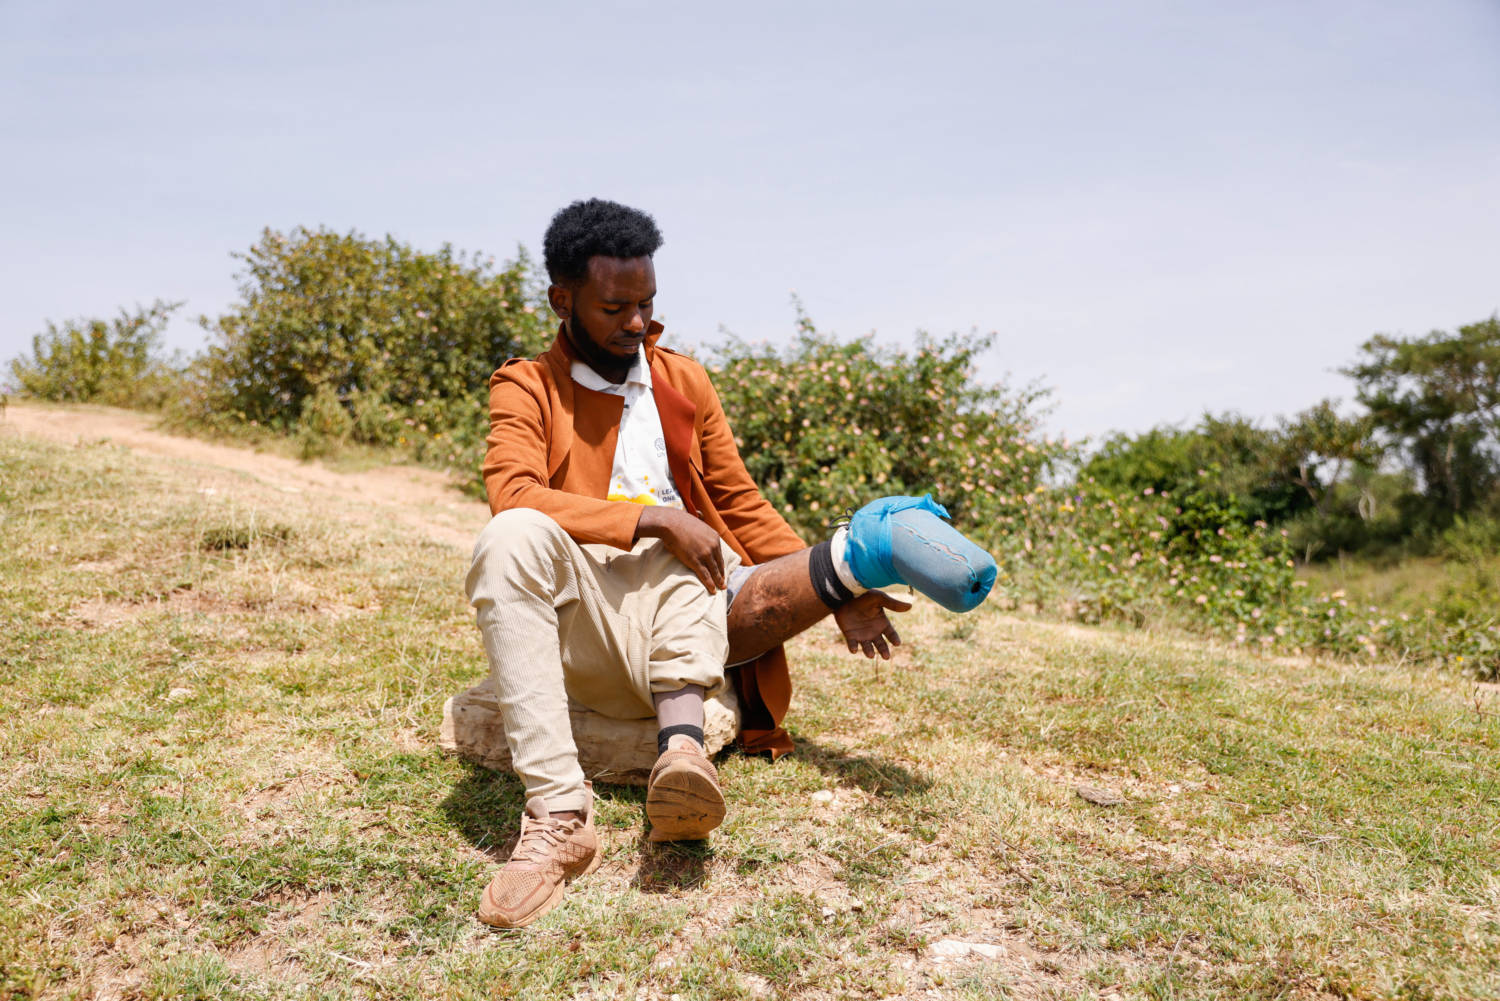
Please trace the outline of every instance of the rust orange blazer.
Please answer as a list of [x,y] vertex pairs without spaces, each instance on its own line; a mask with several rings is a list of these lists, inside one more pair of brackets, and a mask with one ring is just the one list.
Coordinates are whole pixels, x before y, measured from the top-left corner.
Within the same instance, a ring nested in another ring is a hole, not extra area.
[[[634,503],[606,500],[623,406],[622,397],[590,390],[573,383],[570,372],[576,355],[560,331],[551,348],[534,360],[512,359],[495,372],[490,381],[490,431],[483,473],[492,514],[511,508],[531,508],[549,515],[578,543],[601,543],[630,550],[642,508]],[[804,542],[761,494],[746,470],[716,392],[701,364],[657,345],[663,327],[653,321],[644,344],[673,478],[686,508],[714,529],[746,564],[760,563],[805,548]],[[775,757],[792,749],[791,740],[781,725],[790,703],[791,685],[785,653],[780,646],[740,669],[735,680],[742,702],[741,745],[748,751],[769,751]]]

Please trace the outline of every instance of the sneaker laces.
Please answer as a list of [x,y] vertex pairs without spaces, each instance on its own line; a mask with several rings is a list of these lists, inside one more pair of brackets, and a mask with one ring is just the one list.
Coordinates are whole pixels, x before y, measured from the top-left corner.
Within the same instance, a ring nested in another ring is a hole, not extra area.
[[560,820],[549,817],[546,821],[536,820],[528,823],[511,856],[510,861],[523,861],[535,863],[544,863],[549,860],[552,850],[562,845],[566,837],[581,828],[584,822],[578,819]]

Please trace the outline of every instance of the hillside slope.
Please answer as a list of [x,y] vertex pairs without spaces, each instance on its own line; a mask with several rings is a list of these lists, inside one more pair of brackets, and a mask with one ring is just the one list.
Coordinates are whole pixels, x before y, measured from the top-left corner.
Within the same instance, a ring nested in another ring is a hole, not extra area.
[[75,446],[111,446],[159,459],[188,476],[235,472],[288,496],[302,495],[314,506],[330,505],[345,516],[369,522],[393,519],[431,538],[468,551],[489,516],[486,504],[458,493],[444,474],[412,465],[390,466],[357,472],[344,472],[280,455],[164,432],[149,416],[133,411],[97,406],[64,406],[12,401],[0,416],[0,434],[9,433]]
[[731,756],[722,763],[731,816],[707,847],[645,844],[640,789],[601,786],[597,810],[607,859],[558,909],[523,934],[492,934],[472,920],[475,898],[515,834],[520,785],[436,752],[442,700],[483,673],[483,659],[461,588],[469,542],[486,513],[416,470],[345,473],[167,436],[89,410],[10,407],[0,430],[0,826],[0,997],[754,998],[1471,998],[1500,996],[1500,703],[1495,687],[1400,668],[1265,659],[1175,636],[1087,629],[1011,618],[989,609],[959,618],[923,603],[900,624],[906,643],[889,665],[850,658],[825,628],[794,643],[796,754],[776,763]]

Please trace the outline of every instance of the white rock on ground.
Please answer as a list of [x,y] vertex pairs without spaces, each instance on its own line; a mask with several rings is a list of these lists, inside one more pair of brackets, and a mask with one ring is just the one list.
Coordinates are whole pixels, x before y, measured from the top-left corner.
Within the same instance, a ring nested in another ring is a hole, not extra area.
[[929,947],[929,954],[934,960],[943,961],[977,957],[988,959],[996,959],[1005,954],[1005,947],[998,945],[950,939],[937,941]]
[[[581,768],[591,781],[644,786],[657,757],[656,744],[657,727],[655,717],[635,720],[611,719],[575,704],[569,710]],[[439,737],[439,748],[487,768],[511,771],[511,758],[498,705],[487,680],[446,700]],[[740,722],[739,707],[731,685],[718,696],[705,702],[705,748],[710,757],[737,738]]]

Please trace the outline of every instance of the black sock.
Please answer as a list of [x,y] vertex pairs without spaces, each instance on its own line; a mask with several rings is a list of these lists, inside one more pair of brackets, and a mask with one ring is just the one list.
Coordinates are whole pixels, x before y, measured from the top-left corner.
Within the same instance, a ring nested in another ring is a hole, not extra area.
[[819,599],[830,609],[838,609],[856,596],[839,578],[835,570],[830,541],[826,540],[811,547],[809,569],[812,586]]
[[681,734],[688,735],[698,742],[700,746],[704,746],[704,732],[702,727],[689,724],[677,724],[659,730],[657,740],[659,755],[666,752],[670,737]]

